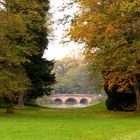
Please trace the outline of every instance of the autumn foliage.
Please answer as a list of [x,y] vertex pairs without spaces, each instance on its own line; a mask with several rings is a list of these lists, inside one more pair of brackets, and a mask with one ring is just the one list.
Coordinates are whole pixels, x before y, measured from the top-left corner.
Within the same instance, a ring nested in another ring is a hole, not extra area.
[[[85,55],[87,60],[89,61],[91,74],[93,77],[98,74],[103,80],[110,104],[114,104],[114,99],[121,100],[121,97],[115,97],[120,95],[124,96],[121,103],[116,104],[116,106],[120,105],[122,110],[122,106],[125,101],[124,99],[130,99],[129,103],[127,100],[126,100],[128,109],[131,104],[136,105],[136,93],[135,91],[137,83],[136,75],[140,70],[139,65],[140,47],[140,0],[86,0],[88,1],[82,0],[78,0],[78,3],[81,8],[81,14],[76,17],[69,32],[70,38],[78,42],[85,42]],[[131,99],[131,95],[133,96]],[[117,107],[114,108],[117,109]]]

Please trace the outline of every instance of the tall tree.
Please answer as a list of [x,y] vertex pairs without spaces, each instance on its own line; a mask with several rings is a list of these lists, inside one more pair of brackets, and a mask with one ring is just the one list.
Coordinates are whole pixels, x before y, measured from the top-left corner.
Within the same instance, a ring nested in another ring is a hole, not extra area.
[[[130,1],[124,0],[120,1],[116,0],[112,1],[113,0],[90,0],[86,1],[82,0],[78,0],[78,4],[80,5],[81,9],[81,14],[77,16],[75,20],[73,20],[72,27],[69,34],[73,40],[77,41],[81,41],[86,43],[86,56],[89,61],[91,68],[92,75],[99,73],[99,75],[103,77],[106,89],[109,95],[113,94],[125,93],[126,96],[131,93],[135,93],[134,88],[137,84],[135,75],[136,71],[140,71],[139,67],[140,63],[139,62],[140,50],[139,46],[140,42],[140,21],[139,23],[140,17],[139,7],[140,1],[136,0]],[[121,104],[122,109],[125,103],[125,102],[124,99]],[[139,100],[137,100],[137,108],[139,103]],[[139,89],[139,85],[135,87]],[[130,105],[128,102],[128,106]]]
[[26,71],[31,81],[32,85],[31,89],[28,95],[29,98],[36,98],[45,94],[45,95],[49,95],[51,90],[52,90],[51,86],[55,83],[55,76],[52,72],[54,64],[54,61],[45,60],[43,57],[43,52],[44,54],[45,49],[47,49],[48,40],[47,37],[48,33],[47,32],[47,28],[45,25],[47,19],[46,16],[46,12],[47,12],[49,8],[49,4],[48,0],[34,0],[39,6],[34,9],[34,13],[35,11],[39,17],[40,18],[35,17],[31,22],[33,22],[34,26],[29,26],[29,28],[33,35],[34,34],[35,34],[35,38],[34,39],[38,48],[38,54],[36,54],[30,57],[31,64],[29,64],[25,65]]
[[[48,42],[47,35],[47,28],[45,25],[47,19],[46,18],[46,12],[47,12],[49,8],[49,4],[48,0],[34,0],[30,1],[24,0],[15,0],[14,3],[14,11],[17,11],[15,12],[19,13],[21,12],[24,19],[26,23],[26,26],[29,32],[32,37],[32,41],[34,41],[37,48],[37,52],[35,55],[35,53],[31,56],[28,57],[30,61],[30,64],[28,63],[24,65],[25,68],[28,76],[31,81],[32,84],[31,89],[28,95],[29,95],[30,98],[35,98],[42,95],[47,94],[51,91],[51,86],[55,81],[55,77],[51,70],[52,70],[54,63],[53,61],[48,61],[42,58],[44,52],[47,47]],[[50,77],[48,80],[47,77]]]
[[[40,1],[30,0],[32,1],[24,0],[6,0],[2,3],[3,7],[0,11],[0,49],[0,69],[1,67],[0,76],[1,74],[0,83],[0,93],[4,98],[7,103],[8,107],[7,111],[12,113],[12,106],[15,99],[20,93],[22,94],[29,89],[29,85],[33,89],[34,82],[32,81],[37,77],[31,77],[30,73],[31,74],[33,70],[30,66],[34,64],[39,62],[40,67],[39,67],[42,74],[39,74],[39,77],[43,80],[39,80],[38,85],[42,89],[43,87],[42,94],[44,93],[45,88],[47,93],[50,89],[51,84],[55,81],[54,76],[51,72],[53,66],[53,62],[44,60],[42,56],[47,44],[45,21],[46,10],[48,10],[48,1]],[[31,85],[30,83],[31,80]]]
[[30,38],[31,38],[27,30],[25,21],[24,20],[21,15],[21,13],[12,13],[8,8],[8,7],[7,3],[3,3],[3,7],[0,11],[0,96],[5,100],[7,107],[7,113],[12,113],[13,111],[13,104],[16,99],[16,98],[20,92],[25,93],[28,88],[30,85],[30,81],[27,76],[25,71],[22,66],[23,63],[28,62],[30,60],[26,57],[36,52],[36,48],[34,44],[35,43],[30,43]]

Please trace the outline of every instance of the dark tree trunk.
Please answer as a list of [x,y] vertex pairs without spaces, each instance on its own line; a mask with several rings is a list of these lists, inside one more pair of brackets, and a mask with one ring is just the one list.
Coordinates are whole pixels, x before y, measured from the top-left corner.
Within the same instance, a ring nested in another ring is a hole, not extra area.
[[11,114],[14,113],[13,106],[13,104],[9,102],[8,104],[7,102],[7,113]]
[[21,93],[20,92],[18,100],[18,104],[17,107],[20,108],[24,108],[24,95],[25,94]]
[[13,102],[8,99],[7,97],[4,97],[4,101],[6,105],[6,112],[10,114],[13,113],[14,113]]
[[136,92],[137,106],[137,110],[140,110],[140,73],[139,73],[137,74],[136,75]]
[[137,105],[137,110],[140,110],[140,92],[138,88],[136,89],[136,93]]

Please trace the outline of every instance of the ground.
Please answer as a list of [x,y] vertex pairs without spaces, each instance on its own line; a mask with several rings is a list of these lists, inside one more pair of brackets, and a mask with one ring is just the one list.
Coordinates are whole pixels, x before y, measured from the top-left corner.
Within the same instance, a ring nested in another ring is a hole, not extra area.
[[86,108],[78,109],[52,109],[36,107],[27,107],[23,110],[16,110],[15,114],[8,115],[4,113],[5,109],[0,109],[0,140],[140,140],[140,112],[119,112],[107,111],[105,107],[105,102],[97,105]]

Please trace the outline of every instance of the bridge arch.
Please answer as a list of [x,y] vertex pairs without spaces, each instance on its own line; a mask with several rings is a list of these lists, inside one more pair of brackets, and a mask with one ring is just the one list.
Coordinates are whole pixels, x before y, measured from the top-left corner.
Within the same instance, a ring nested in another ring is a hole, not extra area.
[[71,98],[68,98],[65,102],[66,105],[73,105],[77,104],[77,102],[75,98],[69,97]]
[[88,104],[88,99],[84,98],[83,97],[80,101],[80,105],[81,104],[85,105]]
[[92,101],[96,99],[96,96],[91,94],[53,94],[48,97],[51,102],[51,104],[58,105],[59,107],[63,106],[67,107],[70,106],[70,107],[81,104],[82,106],[86,106],[90,104]]
[[55,98],[53,102],[55,103],[53,104],[60,105],[62,104],[62,99],[58,98],[56,98],[56,100]]

